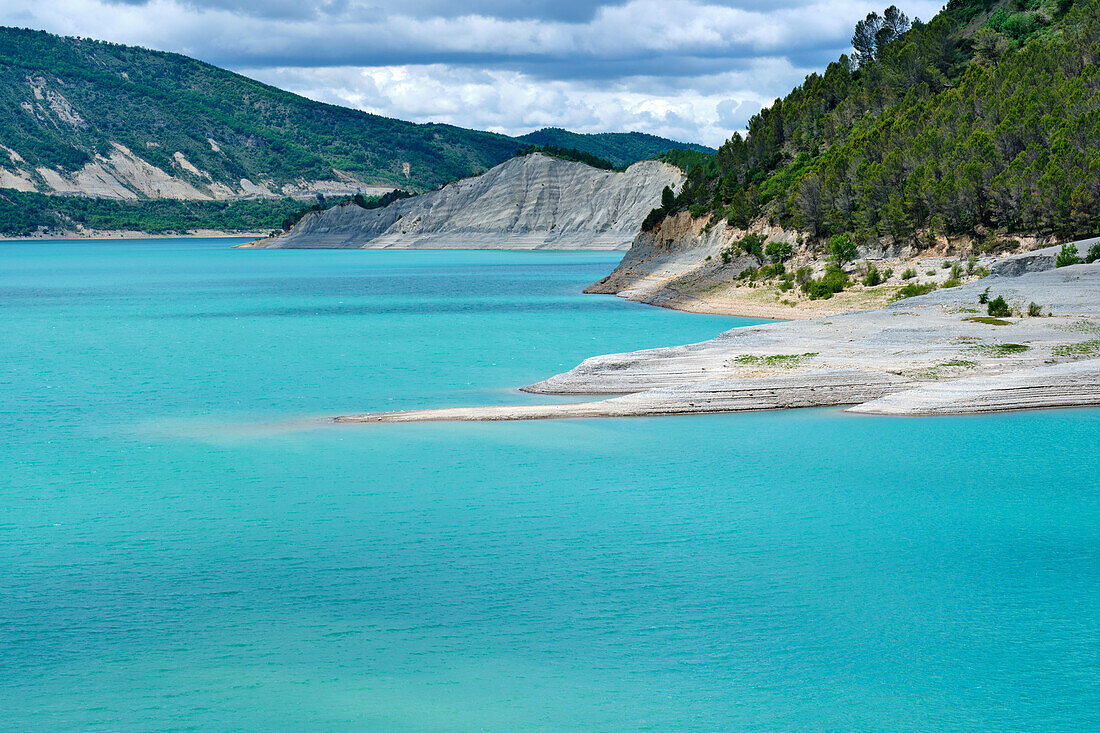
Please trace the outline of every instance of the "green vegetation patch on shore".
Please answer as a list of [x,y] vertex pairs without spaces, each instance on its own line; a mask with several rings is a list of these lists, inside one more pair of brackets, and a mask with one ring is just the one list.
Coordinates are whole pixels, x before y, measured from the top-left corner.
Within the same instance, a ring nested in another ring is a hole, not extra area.
[[796,354],[756,355],[743,355],[735,358],[734,361],[740,364],[758,366],[766,366],[790,368],[796,367],[805,361],[814,357],[818,356],[818,352],[806,352],[808,353]]
[[226,201],[187,201],[171,199],[128,201],[82,197],[49,196],[42,194],[0,190],[0,234],[7,236],[28,236],[42,233],[72,231],[83,229],[102,231],[139,231],[154,234],[182,233],[199,229],[207,229],[231,232],[266,232],[280,229],[285,218],[301,209],[303,202],[293,199],[278,199]]

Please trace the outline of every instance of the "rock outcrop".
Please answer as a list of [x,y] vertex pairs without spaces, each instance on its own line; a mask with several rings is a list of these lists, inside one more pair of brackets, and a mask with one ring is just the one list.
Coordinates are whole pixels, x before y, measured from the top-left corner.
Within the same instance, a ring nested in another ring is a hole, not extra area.
[[1033,368],[994,376],[983,376],[932,384],[891,394],[851,407],[847,411],[868,414],[907,416],[958,415],[1030,409],[1100,406],[1100,358],[1085,361]]
[[280,248],[570,249],[615,250],[629,247],[647,214],[659,204],[662,190],[668,185],[676,189],[682,184],[683,174],[673,166],[655,161],[641,161],[618,173],[538,154],[513,158],[479,176],[456,181],[436,191],[402,200],[380,209],[364,209],[351,203],[307,215],[285,235],[258,241],[249,246]]
[[[609,395],[608,399],[580,403],[466,408],[357,415],[339,419],[346,422],[400,422],[420,420],[503,420],[686,414],[817,406],[864,405],[858,411],[885,414],[951,414],[1100,404],[1100,262],[1026,273],[1016,277],[991,276],[976,282],[899,301],[887,308],[733,329],[703,343],[592,357],[571,370],[523,389],[531,393],[566,395]],[[1004,298],[1018,311],[1026,311],[1030,301],[1042,305],[1043,316],[990,319],[974,315],[981,292]]]

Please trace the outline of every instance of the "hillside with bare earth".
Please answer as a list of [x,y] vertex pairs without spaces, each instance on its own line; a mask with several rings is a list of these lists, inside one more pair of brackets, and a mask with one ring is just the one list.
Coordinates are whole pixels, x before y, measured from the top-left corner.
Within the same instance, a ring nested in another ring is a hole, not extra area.
[[641,161],[622,171],[604,170],[538,153],[511,159],[481,175],[457,181],[438,190],[396,202],[383,208],[365,209],[352,203],[308,214],[286,234],[252,243],[251,247],[292,248],[579,249],[612,250],[628,248],[644,218],[659,202],[664,187],[679,188],[683,174],[673,166],[657,161]]

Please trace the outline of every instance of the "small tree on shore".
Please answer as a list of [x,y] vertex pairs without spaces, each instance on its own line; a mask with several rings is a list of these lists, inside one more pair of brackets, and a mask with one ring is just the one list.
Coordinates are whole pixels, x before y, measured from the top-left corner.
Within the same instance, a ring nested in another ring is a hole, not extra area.
[[837,265],[841,267],[855,260],[858,256],[858,249],[856,245],[852,240],[849,234],[845,233],[832,236],[829,241],[829,250]]
[[1056,267],[1063,267],[1083,263],[1076,245],[1066,243],[1062,245],[1061,249],[1056,258]]
[[998,296],[989,301],[987,308],[988,315],[992,317],[1006,317],[1011,316],[1012,312],[1010,307],[1002,296]]

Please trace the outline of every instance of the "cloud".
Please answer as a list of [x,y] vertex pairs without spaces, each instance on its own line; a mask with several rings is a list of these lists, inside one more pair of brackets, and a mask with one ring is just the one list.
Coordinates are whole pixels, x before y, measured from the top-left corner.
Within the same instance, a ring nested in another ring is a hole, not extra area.
[[[0,10],[0,22],[186,53],[316,98],[358,106],[384,115],[511,131],[550,123],[589,132],[623,127],[718,143],[755,111],[845,50],[855,21],[881,5],[860,0],[627,0],[616,2],[583,2],[575,0],[327,0],[310,4],[294,0],[54,0],[50,3],[8,0]],[[917,0],[902,7],[907,13],[931,17],[939,3]]]
[[246,74],[280,87],[294,89],[310,98],[419,122],[441,122],[518,135],[546,126],[560,126],[580,132],[639,130],[683,141],[701,142],[717,147],[735,130],[744,128],[750,115],[772,99],[753,90],[753,84],[762,79],[799,81],[806,70],[792,68],[784,59],[762,59],[746,71],[725,73],[705,80],[644,77],[631,77],[609,82],[540,79],[514,70],[474,69],[444,65],[428,65],[310,69],[287,68],[245,69]]

